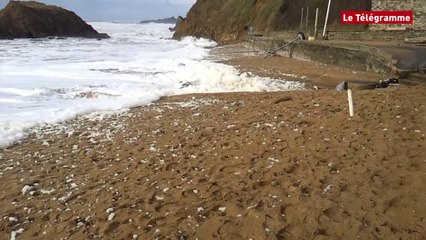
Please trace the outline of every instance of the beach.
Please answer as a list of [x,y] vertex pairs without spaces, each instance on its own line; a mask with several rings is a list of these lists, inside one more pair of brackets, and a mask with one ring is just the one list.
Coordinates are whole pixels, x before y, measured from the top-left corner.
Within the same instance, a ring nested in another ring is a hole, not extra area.
[[381,73],[361,71],[357,71],[349,68],[345,68],[334,65],[317,62],[284,57],[277,55],[272,55],[268,53],[243,44],[235,44],[218,47],[212,50],[212,58],[221,62],[234,66],[242,72],[246,72],[254,74],[258,76],[274,78],[280,79],[284,78],[287,80],[304,82],[308,88],[323,89],[334,89],[337,85],[343,81],[353,82],[351,83],[355,87],[370,83],[375,83],[381,80],[385,80],[393,76],[388,73]]
[[[63,124],[50,125],[9,148],[0,150],[0,239],[122,239],[392,239],[426,239],[426,209],[423,202],[426,197],[426,127],[425,86],[397,86],[384,89],[354,90],[355,116],[349,117],[346,92],[337,92],[330,87],[343,78],[365,74],[342,69],[315,76],[297,69],[292,72],[279,72],[291,63],[300,66],[300,62],[275,56],[262,63],[263,56],[239,56],[223,60],[255,75],[268,74],[265,69],[275,69],[272,76],[288,79],[287,73],[295,80],[304,81],[320,89],[272,92],[197,94],[164,97],[149,105],[102,115],[80,116]],[[324,70],[336,67],[316,65]],[[369,76],[370,81],[375,81],[377,76]]]

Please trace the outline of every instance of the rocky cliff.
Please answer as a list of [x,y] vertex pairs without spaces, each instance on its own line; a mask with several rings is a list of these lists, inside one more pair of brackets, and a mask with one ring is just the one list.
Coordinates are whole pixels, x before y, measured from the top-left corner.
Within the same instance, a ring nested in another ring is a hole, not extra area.
[[25,38],[39,38],[52,36],[67,37],[107,38],[110,37],[106,34],[98,33],[93,27],[86,23],[78,16],[73,12],[66,10],[62,8],[31,1],[19,2],[21,1],[11,1],[4,9],[0,11],[0,39]]
[[[193,36],[210,38],[220,42],[231,42],[241,39],[246,33],[245,29],[252,27],[258,31],[267,32],[273,31],[292,30],[297,31],[300,27],[301,13],[301,9],[304,8],[306,18],[306,8],[309,7],[309,29],[313,29],[315,14],[315,8],[320,8],[319,21],[319,25],[323,27],[328,1],[329,0],[213,0],[197,0],[187,15],[186,19],[177,27],[174,37],[178,38],[189,35]],[[367,10],[371,9],[371,0],[360,1],[360,0],[332,1],[329,22],[331,30],[350,28],[358,30],[363,30],[366,26],[342,26],[339,22],[341,10]]]

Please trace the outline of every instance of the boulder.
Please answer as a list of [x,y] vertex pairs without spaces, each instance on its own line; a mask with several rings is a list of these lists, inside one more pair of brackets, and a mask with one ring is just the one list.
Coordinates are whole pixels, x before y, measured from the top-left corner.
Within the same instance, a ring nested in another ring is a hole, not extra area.
[[101,38],[110,38],[106,33],[99,33],[91,26],[85,22],[73,12],[56,6],[44,4],[32,1],[10,1],[6,7],[0,11],[0,39],[27,38],[61,37],[68,37]]
[[415,37],[411,38],[405,38],[405,43],[416,44],[426,44],[426,37]]

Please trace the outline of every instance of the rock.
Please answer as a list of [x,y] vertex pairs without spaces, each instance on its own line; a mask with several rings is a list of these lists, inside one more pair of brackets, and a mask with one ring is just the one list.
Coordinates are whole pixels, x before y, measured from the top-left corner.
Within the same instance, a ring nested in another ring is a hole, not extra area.
[[102,38],[110,38],[106,33],[99,33],[91,26],[85,22],[78,16],[75,13],[53,5],[45,5],[45,4],[32,1],[10,1],[6,7],[0,11],[0,39],[27,38],[61,37],[69,37]]
[[418,44],[426,44],[426,37],[417,37],[413,38],[405,38],[405,43]]
[[348,83],[347,81],[343,81],[336,86],[336,91],[347,91],[348,89]]
[[171,24],[175,24],[177,23],[177,19],[175,17],[172,17],[168,18],[153,20],[144,20],[139,23],[143,24],[154,23]]

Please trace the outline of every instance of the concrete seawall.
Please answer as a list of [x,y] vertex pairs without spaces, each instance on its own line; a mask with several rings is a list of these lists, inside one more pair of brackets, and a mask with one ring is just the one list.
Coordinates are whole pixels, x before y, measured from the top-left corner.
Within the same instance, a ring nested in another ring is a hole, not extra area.
[[[384,51],[385,47],[373,46],[365,44],[361,42],[339,41],[313,41],[299,40],[276,52],[278,55],[286,57],[309,61],[314,61],[327,64],[332,64],[360,71],[371,71],[385,74],[394,77],[406,78],[411,73],[424,72],[425,68],[423,63],[404,68],[399,67],[401,61],[400,57],[390,53],[389,51]],[[255,37],[245,43],[247,46],[256,48],[268,52],[273,52],[290,41],[282,39],[263,37]],[[426,50],[425,47],[420,50]]]

